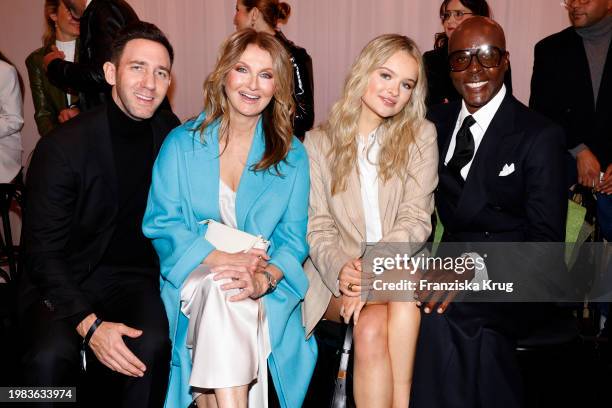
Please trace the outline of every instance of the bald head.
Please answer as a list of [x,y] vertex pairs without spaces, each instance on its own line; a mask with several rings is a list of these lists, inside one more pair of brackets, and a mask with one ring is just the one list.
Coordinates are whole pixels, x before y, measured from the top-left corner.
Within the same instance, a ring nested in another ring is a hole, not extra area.
[[[449,52],[452,52],[453,48],[453,44],[464,43],[466,39],[473,42],[483,40],[502,49],[506,48],[505,34],[501,26],[496,22],[488,17],[477,16],[466,20],[457,27],[449,41]],[[464,47],[462,46],[455,49],[461,49]],[[474,46],[469,48],[475,48]]]
[[509,55],[506,50],[505,36],[503,30],[499,24],[489,18],[478,16],[466,20],[458,26],[449,39],[449,63],[451,67],[451,78],[456,89],[462,96],[467,108],[470,113],[474,113],[496,96],[503,86],[504,77],[509,65]]

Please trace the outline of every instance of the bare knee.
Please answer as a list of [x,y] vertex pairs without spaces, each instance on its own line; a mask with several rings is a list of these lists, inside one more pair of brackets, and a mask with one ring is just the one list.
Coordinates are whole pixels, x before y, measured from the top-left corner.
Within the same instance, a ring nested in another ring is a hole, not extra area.
[[358,324],[354,329],[354,335],[355,357],[359,359],[363,359],[368,360],[382,358],[388,353],[387,348],[387,324],[386,313],[368,313],[364,310],[359,320]]

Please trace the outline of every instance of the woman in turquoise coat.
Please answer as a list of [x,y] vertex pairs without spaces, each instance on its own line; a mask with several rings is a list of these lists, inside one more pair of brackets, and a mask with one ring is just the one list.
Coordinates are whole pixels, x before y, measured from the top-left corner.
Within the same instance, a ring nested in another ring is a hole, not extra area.
[[[167,311],[173,345],[171,368],[166,407],[186,408],[198,395],[190,385],[192,358],[187,339],[189,319],[181,310],[181,289],[193,270],[202,265],[209,267],[217,279],[226,279],[222,289],[232,289],[238,293],[229,300],[238,302],[261,298],[267,319],[270,352],[267,363],[281,407],[301,407],[315,365],[317,351],[314,339],[306,340],[302,320],[302,302],[309,285],[301,265],[308,253],[306,237],[309,184],[309,162],[303,146],[292,134],[293,100],[291,96],[291,66],[285,50],[272,36],[247,29],[234,34],[224,43],[216,66],[205,82],[204,113],[174,130],[166,139],[154,166],[152,184],[142,230],[153,242],[161,262],[161,295]],[[219,197],[234,193],[235,228],[254,235],[260,235],[270,242],[267,252],[255,249],[246,253],[230,254],[218,250],[204,238],[208,227],[200,221],[211,219],[225,223],[226,204]],[[219,408],[245,406],[249,384],[204,391],[203,398],[195,399],[199,406],[206,406],[208,398],[216,399]],[[219,341],[223,343],[229,334],[218,333]]]

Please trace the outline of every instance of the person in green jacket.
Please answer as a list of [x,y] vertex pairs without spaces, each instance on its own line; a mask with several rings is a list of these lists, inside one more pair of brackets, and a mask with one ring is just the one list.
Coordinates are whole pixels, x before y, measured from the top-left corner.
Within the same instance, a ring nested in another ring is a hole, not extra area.
[[73,61],[78,53],[79,21],[73,18],[71,14],[61,0],[45,0],[44,13],[46,24],[46,29],[43,38],[43,47],[32,52],[26,59],[26,64],[35,110],[34,118],[40,135],[44,136],[60,124],[77,115],[80,111],[76,106],[77,98],[76,93],[72,93],[70,89],[63,89],[59,88],[49,81],[43,68],[43,57],[54,48],[63,53],[66,60]]

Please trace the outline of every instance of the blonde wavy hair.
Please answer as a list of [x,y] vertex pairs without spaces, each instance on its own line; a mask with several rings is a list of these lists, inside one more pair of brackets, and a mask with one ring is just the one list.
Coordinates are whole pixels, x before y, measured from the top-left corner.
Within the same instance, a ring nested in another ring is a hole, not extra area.
[[203,143],[205,129],[220,118],[219,138],[227,137],[229,142],[230,109],[229,101],[225,92],[225,84],[227,75],[235,66],[248,45],[252,44],[268,52],[271,56],[273,63],[273,75],[275,82],[275,90],[273,98],[262,113],[263,127],[265,142],[265,151],[260,161],[252,167],[253,171],[267,170],[273,167],[278,175],[278,164],[285,159],[290,150],[293,136],[293,116],[295,109],[295,103],[293,97],[293,68],[288,54],[283,45],[270,34],[248,28],[234,33],[222,44],[215,67],[204,82],[204,110],[207,116],[198,129]]
[[332,194],[345,191],[348,175],[357,164],[357,147],[358,125],[362,107],[362,97],[366,90],[371,74],[398,51],[404,51],[415,59],[418,67],[418,78],[409,100],[403,109],[394,116],[383,119],[379,130],[382,142],[378,162],[378,175],[384,183],[395,175],[405,181],[409,175],[404,172],[409,159],[408,148],[412,144],[425,120],[426,109],[425,102],[427,86],[422,56],[415,42],[408,37],[397,34],[385,34],[372,39],[363,49],[351,68],[345,82],[341,98],[333,105],[329,118],[323,127],[330,139],[331,148],[329,152],[329,158],[332,165]]

